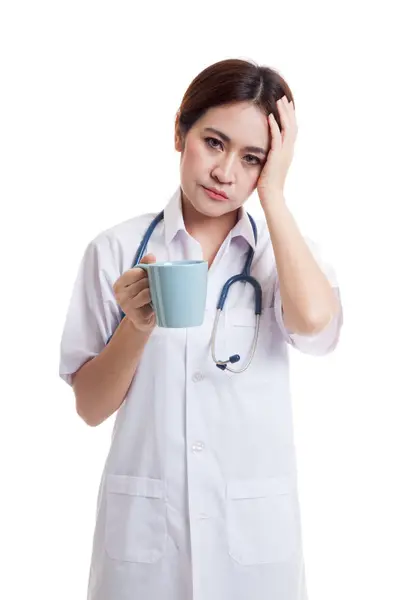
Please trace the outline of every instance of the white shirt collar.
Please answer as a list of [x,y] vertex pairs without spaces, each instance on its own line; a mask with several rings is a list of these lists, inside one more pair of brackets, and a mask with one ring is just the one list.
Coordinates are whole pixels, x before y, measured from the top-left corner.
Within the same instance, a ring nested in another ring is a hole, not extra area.
[[[186,231],[182,212],[181,195],[181,188],[179,186],[170,199],[164,210],[165,241],[168,246],[180,230],[187,232]],[[244,238],[251,247],[255,250],[255,239],[251,223],[247,213],[243,207],[240,207],[237,222],[229,234],[232,239],[238,237]]]

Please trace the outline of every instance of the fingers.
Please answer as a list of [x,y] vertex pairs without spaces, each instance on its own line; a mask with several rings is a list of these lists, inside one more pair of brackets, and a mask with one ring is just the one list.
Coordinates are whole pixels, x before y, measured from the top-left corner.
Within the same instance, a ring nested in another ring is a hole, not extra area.
[[[147,275],[146,271],[137,267],[126,270],[113,285],[113,289],[115,294],[121,293],[124,289],[142,280],[147,280]],[[149,254],[144,256],[140,262],[146,264],[156,262],[156,258],[153,254]]]
[[297,131],[297,126],[295,112],[293,102],[289,102],[286,96],[284,96],[276,102],[277,104],[280,115],[281,122],[284,130],[283,133],[286,138],[289,135],[296,137]]
[[144,277],[139,280],[126,287],[121,291],[121,295],[125,298],[132,298],[144,290],[149,288],[148,277]]
[[288,111],[287,100],[285,95],[284,97],[278,100],[277,104],[280,116],[283,132],[282,130],[282,135],[283,139],[287,136],[290,129],[290,121]]
[[124,304],[128,301],[134,309],[142,306],[145,304],[150,302],[150,298],[149,283],[147,277],[145,277],[125,287],[120,287],[116,286],[115,296],[119,304]]
[[136,283],[142,280],[147,278],[147,274],[144,270],[137,268],[131,268],[124,272],[116,281],[113,286],[114,293],[117,294],[122,292],[131,285]]
[[269,116],[269,121],[271,133],[271,140],[270,149],[272,150],[276,150],[281,146],[281,142],[282,142],[280,129],[278,124],[272,112],[271,112]]
[[150,291],[148,287],[130,299],[131,307],[136,309],[137,308],[141,308],[146,305],[148,305],[151,301]]
[[[155,315],[153,307],[151,305],[151,298],[149,286],[149,282],[146,271],[137,267],[133,267],[122,274],[113,286],[114,295],[119,305],[127,316],[137,327],[146,329],[154,327],[155,323]],[[141,263],[148,264],[156,262],[156,257],[152,254],[148,254],[141,259]]]
[[148,253],[150,254],[145,255],[140,262],[141,263],[147,264],[156,262],[156,258],[154,254]]
[[144,320],[156,319],[155,318],[155,314],[153,308],[148,304],[139,309],[141,310],[141,314]]

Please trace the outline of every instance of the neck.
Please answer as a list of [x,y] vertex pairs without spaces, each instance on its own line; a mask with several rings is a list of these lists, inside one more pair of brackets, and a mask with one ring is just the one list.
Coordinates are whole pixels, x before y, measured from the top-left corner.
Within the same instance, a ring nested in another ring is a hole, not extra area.
[[214,244],[219,247],[223,242],[236,223],[238,218],[238,210],[233,211],[217,217],[210,217],[202,214],[195,210],[191,203],[187,200],[181,191],[182,205],[182,213],[186,229],[190,235],[196,239],[201,243],[203,239],[213,240]]

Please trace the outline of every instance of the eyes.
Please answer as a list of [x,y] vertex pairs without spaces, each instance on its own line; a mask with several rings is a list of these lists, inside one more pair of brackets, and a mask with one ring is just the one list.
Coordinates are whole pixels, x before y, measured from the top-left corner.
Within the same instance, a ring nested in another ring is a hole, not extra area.
[[[205,139],[205,143],[210,147],[213,149],[223,148],[223,144],[219,139],[212,137],[206,137]],[[246,160],[247,164],[252,165],[261,165],[261,160],[257,157],[253,155],[249,154],[245,156],[246,159],[246,157],[250,159],[250,161]]]

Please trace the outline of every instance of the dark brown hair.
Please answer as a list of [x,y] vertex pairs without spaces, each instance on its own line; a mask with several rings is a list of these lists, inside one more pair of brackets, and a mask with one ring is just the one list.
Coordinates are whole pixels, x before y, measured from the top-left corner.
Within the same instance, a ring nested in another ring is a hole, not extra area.
[[176,116],[175,131],[184,140],[188,132],[198,119],[202,117],[207,110],[220,105],[246,101],[251,102],[267,115],[272,112],[280,128],[281,126],[279,113],[276,103],[282,96],[286,95],[287,99],[294,102],[291,90],[285,80],[277,71],[265,66],[260,66],[250,61],[238,59],[227,59],[213,64],[198,74],[190,84],[184,95],[179,109]]

